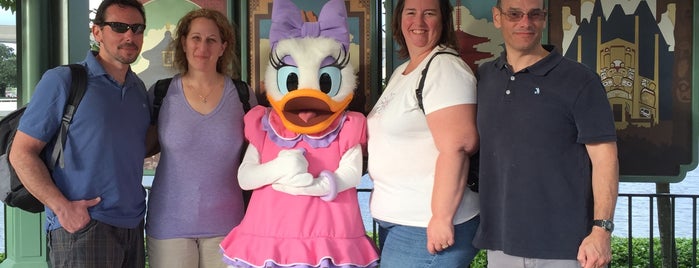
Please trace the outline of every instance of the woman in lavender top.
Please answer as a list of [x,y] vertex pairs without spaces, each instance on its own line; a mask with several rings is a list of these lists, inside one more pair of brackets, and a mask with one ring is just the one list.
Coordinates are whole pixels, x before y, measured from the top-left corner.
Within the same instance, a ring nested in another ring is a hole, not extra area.
[[[172,78],[157,119],[157,134],[161,155],[149,198],[146,228],[150,267],[224,267],[218,245],[226,234],[241,221],[244,213],[243,195],[236,177],[244,142],[243,131],[244,110],[231,76],[233,72],[230,66],[237,67],[239,61],[234,52],[235,44],[234,31],[226,16],[215,10],[201,9],[189,12],[179,21],[173,45],[175,52],[174,64],[181,72]],[[151,87],[150,96],[155,96]],[[253,98],[251,105],[257,104]]]

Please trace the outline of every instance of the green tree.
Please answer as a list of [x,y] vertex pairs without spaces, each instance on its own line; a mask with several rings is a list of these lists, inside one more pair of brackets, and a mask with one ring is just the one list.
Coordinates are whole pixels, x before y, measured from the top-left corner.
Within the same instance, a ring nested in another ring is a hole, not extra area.
[[16,10],[16,7],[15,2],[16,4],[16,0],[0,0],[0,8],[4,9],[5,10],[9,10],[13,12],[13,14]]
[[10,47],[4,44],[0,43],[0,97],[5,97],[6,89],[8,87],[16,87],[18,83],[17,82],[17,58],[14,50]]

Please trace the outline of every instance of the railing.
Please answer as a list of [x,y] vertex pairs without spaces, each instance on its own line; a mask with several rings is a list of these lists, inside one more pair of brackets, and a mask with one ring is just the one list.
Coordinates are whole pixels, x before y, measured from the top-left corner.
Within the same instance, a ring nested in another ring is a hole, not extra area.
[[[664,228],[670,232],[668,237],[671,250],[665,252],[672,254],[670,267],[686,267],[687,263],[683,264],[678,264],[678,260],[677,237],[676,232],[678,224],[687,224],[691,221],[691,237],[683,237],[691,240],[691,247],[689,257],[689,267],[698,267],[697,252],[697,229],[698,225],[697,208],[697,199],[699,199],[699,195],[675,194],[619,194],[617,208],[619,209],[619,203],[626,203],[627,218],[626,225],[628,231],[627,240],[628,257],[625,263],[618,264],[612,263],[609,267],[639,267],[639,265],[644,265],[641,267],[655,267],[656,259],[656,251],[662,250],[656,242],[655,232],[657,228]],[[640,236],[648,238],[648,256],[647,254],[648,263],[634,263],[634,252],[632,243],[634,224],[639,224],[644,222],[635,222],[632,216],[638,214],[633,212],[634,204],[634,200],[647,200],[648,208],[647,220],[648,230],[647,236]],[[656,214],[659,210],[657,207],[664,203],[669,206],[669,219],[668,226],[660,226],[660,221],[656,226]],[[683,209],[691,209],[691,218],[688,218],[687,212],[683,211],[678,214],[678,204],[682,204],[690,207],[683,207]],[[689,204],[680,202],[680,200],[690,201]],[[689,226],[682,226],[685,230]]]
[[[624,222],[617,222],[617,226],[622,225],[626,226],[627,233],[626,260],[615,259],[610,263],[609,267],[661,267],[658,263],[656,253],[661,250],[656,240],[655,231],[657,227],[656,220],[656,214],[657,200],[662,199],[669,200],[670,206],[670,221],[669,225],[671,232],[672,257],[673,263],[670,267],[699,267],[699,261],[697,258],[697,229],[698,225],[697,204],[698,195],[658,194],[619,194],[617,208],[621,205],[625,206],[626,215],[617,215],[617,219],[622,218],[629,219]],[[678,215],[675,213],[677,208],[678,200],[687,200],[691,202],[691,219],[683,219],[680,223],[687,221],[691,221],[691,237],[687,237],[691,240],[690,266],[684,266],[678,263],[678,254],[676,246],[676,238],[675,233],[677,221],[677,217],[685,217],[686,215]],[[647,219],[639,219],[639,221],[647,221],[648,228],[647,233],[636,238],[648,238],[647,251],[648,256],[643,256],[649,261],[642,263],[635,261],[635,255],[633,242],[634,234],[634,226],[636,219],[631,215],[638,215],[638,213],[634,213],[634,206],[639,204],[632,202],[640,199],[644,199],[648,200],[648,215]],[[372,221],[372,229],[373,235],[372,239],[377,240],[378,230],[377,223]],[[371,189],[358,189],[358,195],[370,194]]]
[[[673,194],[625,194],[623,193],[618,196],[616,223],[618,229],[622,225],[626,225],[627,235],[626,260],[613,260],[608,267],[662,267],[657,264],[656,252],[661,250],[656,241],[655,231],[657,227],[656,222],[656,205],[658,200],[669,200],[670,208],[670,224],[672,251],[674,263],[670,267],[699,267],[699,261],[697,258],[697,230],[699,217],[697,211],[699,195]],[[687,221],[691,222],[691,237],[684,237],[691,240],[690,266],[677,265],[677,253],[675,231],[677,228],[677,217],[686,217],[686,215],[677,216],[676,211],[678,200],[690,200],[691,219],[682,218],[681,223]],[[647,263],[635,263],[635,254],[639,253],[634,251],[632,241],[634,237],[634,228],[635,224],[639,224],[643,221],[647,221],[648,229],[646,235],[637,236],[635,240],[648,238],[647,251]],[[648,212],[647,219],[636,219],[632,216],[639,214],[634,212],[634,206],[638,206],[639,200],[648,200]],[[364,219],[366,222],[371,220],[373,240],[377,242],[378,231],[378,227],[377,223],[370,219]],[[372,189],[366,188],[358,188],[358,195],[369,195]],[[619,205],[626,206],[627,215],[619,215]],[[620,222],[619,218],[627,218],[626,222]]]

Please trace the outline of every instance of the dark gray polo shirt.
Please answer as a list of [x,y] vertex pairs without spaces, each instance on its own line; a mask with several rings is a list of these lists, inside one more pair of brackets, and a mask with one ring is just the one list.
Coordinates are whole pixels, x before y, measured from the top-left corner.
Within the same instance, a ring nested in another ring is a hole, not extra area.
[[495,250],[501,250],[510,255],[533,258],[554,259],[576,259],[578,248],[583,239],[590,233],[593,216],[593,202],[591,180],[591,164],[584,144],[591,143],[616,141],[616,134],[612,113],[605,91],[597,74],[579,63],[563,57],[548,45],[550,54],[535,64],[516,73],[506,64],[506,54],[493,61],[479,67],[477,124],[480,136],[480,179],[481,224],[474,242],[476,247]]

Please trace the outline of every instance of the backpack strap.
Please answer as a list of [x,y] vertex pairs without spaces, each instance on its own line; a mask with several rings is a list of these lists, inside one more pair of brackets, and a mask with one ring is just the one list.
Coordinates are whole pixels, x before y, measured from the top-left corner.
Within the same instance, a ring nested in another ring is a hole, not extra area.
[[62,169],[64,164],[63,150],[66,142],[68,130],[74,115],[87,89],[87,72],[84,66],[79,64],[71,64],[67,66],[71,69],[71,79],[70,92],[65,106],[64,107],[64,111],[61,122],[61,126],[56,138],[56,140],[48,167],[52,169],[55,165],[57,161]]
[[[167,93],[169,86],[171,82],[172,78],[165,78],[157,81],[155,85],[154,90],[153,111],[151,115],[151,125],[156,125],[159,114],[159,111],[162,105],[163,100]],[[232,79],[237,91],[240,100],[243,106],[244,112],[247,113],[251,108],[249,101],[250,97],[248,84],[242,80]]]
[[[247,83],[241,80],[236,79],[232,79],[237,91],[240,100],[243,106],[244,112],[246,113],[252,108],[249,102],[250,96],[249,87]],[[251,190],[243,190],[243,194],[244,208],[246,211],[249,204],[251,198],[252,192]],[[245,138],[240,154],[240,158],[241,162],[246,152],[249,142]]]
[[249,91],[249,87],[246,82],[236,79],[232,79],[233,82],[237,90],[238,95],[241,102],[243,106],[244,112],[247,113],[251,108],[251,106],[249,102],[250,96]]
[[[479,151],[478,151],[469,157],[470,163],[467,180],[467,186],[471,191],[475,192],[479,191]],[[445,51],[440,51],[432,55],[425,67],[422,71],[420,80],[417,89],[415,90],[418,103],[418,105],[424,114],[424,108],[422,102],[422,91],[425,81],[427,71],[432,61],[437,55],[442,54],[449,54],[457,57],[460,55]]]
[[424,69],[422,70],[421,75],[418,86],[415,91],[418,104],[419,108],[423,111],[424,114],[424,109],[422,101],[422,93],[426,77],[427,72],[432,61],[435,57],[436,56],[442,54],[448,54],[459,57],[458,56],[460,55],[450,52],[444,51],[439,51],[432,55],[430,59],[428,61]]
[[162,79],[157,81],[154,88],[154,92],[153,111],[151,115],[151,125],[156,125],[157,123],[160,108],[162,105],[163,100],[166,95],[170,85],[172,78]]

